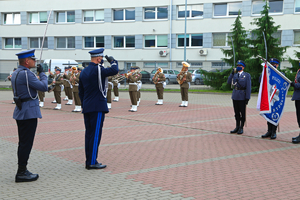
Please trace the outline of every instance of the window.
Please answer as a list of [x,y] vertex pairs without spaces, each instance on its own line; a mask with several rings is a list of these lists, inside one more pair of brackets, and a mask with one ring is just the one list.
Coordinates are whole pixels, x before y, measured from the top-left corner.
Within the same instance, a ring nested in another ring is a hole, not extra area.
[[104,36],[98,36],[94,37],[84,37],[84,48],[95,48],[104,47]]
[[152,47],[150,48],[157,47],[167,47],[168,45],[168,36],[166,35],[148,35],[144,37],[144,47]]
[[230,46],[231,41],[228,37],[229,34],[227,33],[213,33],[213,46],[220,47],[226,46]]
[[31,12],[33,13],[29,13],[29,23],[32,24],[47,23],[47,12]]
[[75,22],[75,11],[63,11],[61,12],[57,12],[56,15],[56,23],[70,23]]
[[[270,15],[272,13],[283,13],[283,0],[269,0],[269,7],[270,7],[269,11]],[[262,10],[263,10],[263,5],[264,7],[265,3],[263,0],[253,0],[252,5],[252,14],[255,15],[260,15]]]
[[295,12],[299,12],[300,14],[300,0],[295,0]]
[[4,42],[5,41],[4,47],[7,49],[20,49],[22,48],[21,39],[22,38],[5,38]]
[[214,16],[217,17],[235,16],[238,15],[239,10],[241,15],[242,13],[242,3],[240,2],[236,3],[228,3],[218,4],[214,4]]
[[[196,18],[203,17],[203,5],[187,5],[187,18]],[[178,18],[185,18],[185,6],[178,6]]]
[[163,19],[167,19],[168,17],[168,7],[147,7],[149,8],[144,8],[144,19],[147,20],[152,20]]
[[[29,38],[30,48],[41,48],[43,39],[42,37],[38,38]],[[43,48],[48,48],[48,44],[47,37],[45,37]]]
[[296,30],[298,31],[294,31],[294,45],[300,45],[300,30]]
[[8,13],[4,14],[4,24],[21,24],[21,20],[20,13]]
[[116,21],[134,20],[135,20],[135,9],[133,8],[131,9],[114,9],[113,12],[113,20]]
[[[186,37],[186,47],[199,47],[203,46],[203,34],[187,34]],[[178,35],[178,47],[184,47],[184,35]],[[191,37],[191,41],[190,39]]]
[[69,48],[75,48],[75,37],[59,37],[57,38],[56,39],[56,48],[68,49]]
[[222,62],[212,62],[212,68],[219,69],[223,70],[221,69],[227,69],[231,67],[228,63]]
[[88,11],[84,11],[84,20],[82,21],[87,22],[103,22],[104,20],[104,10],[92,10]]
[[[168,63],[166,62],[145,62],[144,64],[144,68],[154,68],[156,69],[160,67],[160,68],[164,69],[168,68]],[[167,73],[165,69],[163,73],[167,74],[165,73]],[[156,71],[155,69],[154,74]],[[153,72],[152,70],[151,74]]]
[[114,39],[114,48],[134,48],[135,46],[135,36],[115,36]]
[[281,31],[279,31],[277,32],[272,34],[273,37],[279,39],[278,42],[275,43],[281,45]]

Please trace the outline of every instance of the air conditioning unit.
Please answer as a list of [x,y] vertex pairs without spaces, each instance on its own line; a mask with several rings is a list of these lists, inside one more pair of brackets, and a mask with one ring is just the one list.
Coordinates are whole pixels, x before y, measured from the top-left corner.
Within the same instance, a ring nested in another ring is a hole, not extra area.
[[206,56],[208,52],[207,53],[207,49],[201,49],[200,51],[199,49],[199,54],[202,56]]
[[168,53],[167,52],[166,50],[163,51],[162,49],[160,52],[159,50],[159,55],[162,57],[166,57]]

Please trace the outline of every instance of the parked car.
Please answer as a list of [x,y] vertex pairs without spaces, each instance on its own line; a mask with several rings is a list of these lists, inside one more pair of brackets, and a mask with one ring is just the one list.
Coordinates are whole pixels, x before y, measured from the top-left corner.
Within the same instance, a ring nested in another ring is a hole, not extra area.
[[144,70],[140,72],[142,75],[142,79],[141,80],[143,84],[147,83],[151,83],[150,78],[151,77],[149,72]]
[[[163,72],[166,78],[166,84],[173,83],[177,83],[176,78],[177,80],[177,76],[179,73],[179,71],[170,69],[163,69]],[[150,79],[153,84],[152,79],[157,70],[152,70]]]
[[191,83],[194,83],[196,85],[204,85],[203,75],[200,73],[200,70],[188,70],[191,74],[192,72],[192,79]]

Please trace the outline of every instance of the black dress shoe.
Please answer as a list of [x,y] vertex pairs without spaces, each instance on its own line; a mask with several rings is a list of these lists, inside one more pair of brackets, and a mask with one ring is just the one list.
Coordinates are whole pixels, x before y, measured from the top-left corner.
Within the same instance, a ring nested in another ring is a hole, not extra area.
[[237,133],[239,129],[239,127],[237,127],[233,130],[229,132],[231,133]]
[[297,137],[293,138],[292,143],[296,144],[300,143],[300,135]]
[[37,180],[39,177],[39,175],[37,174],[33,174],[27,170],[26,170],[22,172],[19,172],[17,173],[15,178],[15,182],[29,182]]
[[271,137],[272,133],[270,132],[268,132],[260,137],[265,138]]
[[300,133],[299,136],[291,138],[294,139],[292,140],[299,138],[300,137]]
[[274,131],[271,135],[270,139],[276,139],[277,138],[276,131],[274,134]]
[[108,167],[106,165],[102,165],[102,163],[97,163],[99,164],[91,165],[86,165],[86,169],[90,170],[91,169],[102,169]]
[[243,129],[244,128],[240,127],[237,133],[238,134],[243,134]]

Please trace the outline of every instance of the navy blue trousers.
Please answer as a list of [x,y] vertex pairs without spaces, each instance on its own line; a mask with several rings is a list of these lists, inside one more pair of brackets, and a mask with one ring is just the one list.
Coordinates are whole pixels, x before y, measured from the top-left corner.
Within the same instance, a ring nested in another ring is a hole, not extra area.
[[84,121],[86,130],[85,135],[85,147],[86,161],[86,165],[92,165],[97,164],[98,148],[101,140],[103,123],[104,122],[105,114],[104,112],[93,112],[89,113],[84,113]]

